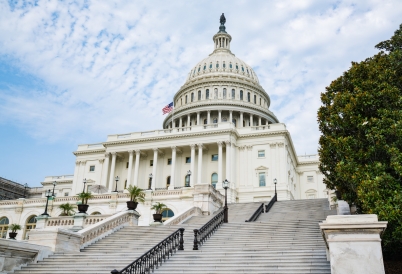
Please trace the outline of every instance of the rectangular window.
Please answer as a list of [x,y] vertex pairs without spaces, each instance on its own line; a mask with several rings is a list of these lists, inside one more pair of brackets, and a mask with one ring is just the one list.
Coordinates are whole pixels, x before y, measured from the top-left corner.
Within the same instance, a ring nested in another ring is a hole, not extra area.
[[212,161],[218,161],[218,154],[213,154],[211,158]]
[[153,160],[150,160],[150,166],[153,166]]
[[126,168],[130,167],[129,166],[129,162],[126,163]]
[[257,99],[256,95],[254,95],[254,104],[256,104],[256,99]]
[[172,163],[172,159],[171,158],[167,160],[167,165],[171,165]]
[[266,186],[266,180],[265,182],[266,175],[265,177],[265,172],[260,172],[259,175],[259,186],[262,187]]
[[314,177],[312,176],[307,176],[307,182],[309,183],[313,183],[314,181]]
[[92,172],[96,171],[95,170],[95,166],[93,165],[89,167],[89,171]]
[[185,158],[186,163],[191,163],[191,157],[186,157],[186,160]]
[[64,195],[65,196],[69,196],[69,192],[65,192]]
[[265,157],[265,150],[259,150],[258,153],[258,157],[261,158],[261,157]]

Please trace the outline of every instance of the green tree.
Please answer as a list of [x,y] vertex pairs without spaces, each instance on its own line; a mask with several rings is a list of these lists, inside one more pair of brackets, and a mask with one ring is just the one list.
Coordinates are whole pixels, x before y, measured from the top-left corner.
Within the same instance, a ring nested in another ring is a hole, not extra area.
[[59,208],[63,210],[63,213],[59,216],[70,216],[74,214],[74,207],[73,205],[69,203],[67,203],[59,205]]
[[384,255],[388,257],[401,256],[402,252],[402,104],[402,24],[390,40],[379,43],[376,47],[381,50],[379,53],[359,63],[353,62],[351,68],[340,77],[332,82],[321,95],[322,106],[318,112],[318,118],[319,128],[322,134],[319,141],[320,170],[326,177],[324,181],[328,188],[338,190],[344,200],[356,205],[361,213],[378,214],[380,220],[388,221],[389,223],[383,238]]

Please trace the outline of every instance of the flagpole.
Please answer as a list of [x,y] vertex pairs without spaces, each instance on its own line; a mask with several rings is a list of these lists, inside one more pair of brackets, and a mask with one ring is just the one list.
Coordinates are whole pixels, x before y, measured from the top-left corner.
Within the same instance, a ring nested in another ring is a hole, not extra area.
[[174,123],[173,124],[174,121],[174,108],[175,110],[174,105],[174,100],[173,102],[173,106],[172,119],[172,131],[173,133]]

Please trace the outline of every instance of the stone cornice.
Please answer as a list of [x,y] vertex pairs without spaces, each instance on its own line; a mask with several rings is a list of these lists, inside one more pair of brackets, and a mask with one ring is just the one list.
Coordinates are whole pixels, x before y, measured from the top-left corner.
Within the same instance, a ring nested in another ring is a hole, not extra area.
[[[71,184],[73,181],[73,179],[69,180],[59,180],[55,181],[57,182],[57,185],[62,184]],[[41,182],[41,183],[43,186],[48,185],[52,185],[53,183],[53,181],[50,181],[46,182]]]
[[301,162],[299,160],[298,165],[305,165],[316,164],[320,164],[320,161],[315,161]]
[[72,153],[77,156],[78,155],[89,154],[94,153],[94,154],[103,152],[107,152],[106,151],[105,147],[104,149],[91,150],[81,151],[76,151]]

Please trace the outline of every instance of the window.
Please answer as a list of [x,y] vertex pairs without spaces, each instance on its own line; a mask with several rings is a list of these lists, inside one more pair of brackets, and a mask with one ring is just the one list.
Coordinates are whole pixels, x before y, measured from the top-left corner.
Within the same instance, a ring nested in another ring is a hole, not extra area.
[[223,123],[224,122],[227,122],[227,118],[225,117],[226,118],[222,118]]
[[216,68],[219,68],[219,62],[216,63]]
[[201,67],[199,67],[198,69],[198,73],[200,71]]
[[257,98],[255,94],[254,96],[254,104],[256,104],[257,100]]
[[129,166],[129,162],[126,162],[126,168],[130,167]]
[[218,98],[218,90],[216,87],[214,90],[214,98]]
[[198,93],[198,100],[201,100],[201,90],[199,90]]
[[92,172],[96,171],[95,170],[95,166],[93,165],[89,167],[89,171]]
[[244,67],[242,65],[242,70],[244,73]]
[[316,197],[317,191],[313,189],[310,189],[305,192],[306,194],[306,198],[309,199],[315,199]]
[[162,222],[163,222],[174,216],[174,212],[173,211],[169,209],[165,209],[162,213]]
[[171,176],[168,176],[166,180],[166,187],[167,189],[170,185]]
[[186,175],[185,178],[185,185],[183,186],[188,187],[190,186],[190,175]]
[[7,235],[7,232],[9,223],[9,219],[6,217],[2,217],[0,220],[0,237],[6,239]]
[[260,97],[259,104],[260,104],[260,106],[262,101]]
[[209,99],[209,89],[207,89],[206,92],[206,99]]
[[226,99],[227,93],[227,91],[225,87],[223,90],[223,99]]
[[172,159],[170,158],[168,159],[167,160],[167,165],[171,165],[172,161]]
[[235,89],[232,89],[232,99],[235,99]]
[[148,189],[151,190],[152,188],[151,189],[152,185],[152,178],[149,178]]
[[23,239],[28,239],[29,237],[29,231],[36,228],[36,215],[34,215],[28,218],[26,223],[24,235]]
[[258,157],[261,158],[261,157],[265,157],[265,150],[259,150],[258,153]]
[[204,124],[207,124],[207,119],[204,119]]
[[96,211],[90,214],[91,215],[102,215],[100,212]]
[[188,102],[187,98],[188,96],[186,94],[185,99],[185,104],[189,103]]
[[216,118],[214,118],[213,121],[213,123],[218,123],[218,119]]
[[127,180],[125,180],[124,187],[125,190],[127,187]]
[[240,100],[243,100],[243,92],[244,91],[240,90]]
[[153,166],[153,160],[150,160],[150,166]]
[[180,104],[183,105],[183,101],[181,97],[180,100]]
[[210,69],[212,69],[212,63],[210,63]]
[[65,196],[69,196],[69,192],[65,192],[64,195]]
[[191,157],[186,157],[185,159],[185,163],[191,163]]
[[195,101],[194,100],[194,93],[191,93],[191,102]]
[[312,176],[307,176],[307,182],[309,183],[313,183],[314,181],[314,177]]
[[247,95],[247,100],[249,103],[251,99],[250,96],[250,92],[248,92]]
[[238,64],[236,64],[236,70],[238,70]]
[[218,161],[218,154],[213,154],[211,158],[212,161]]
[[265,177],[265,172],[260,172],[259,175],[259,186],[262,187],[266,186],[266,180],[265,182],[266,175]]
[[232,64],[231,62],[229,67],[230,67],[231,70],[232,68]]
[[223,68],[227,67],[226,66],[224,61],[223,64]]
[[213,173],[211,177],[211,184],[215,189],[216,187],[216,185],[218,181],[218,177],[217,173]]
[[235,128],[237,123],[236,119],[233,119],[232,122],[234,124]]

